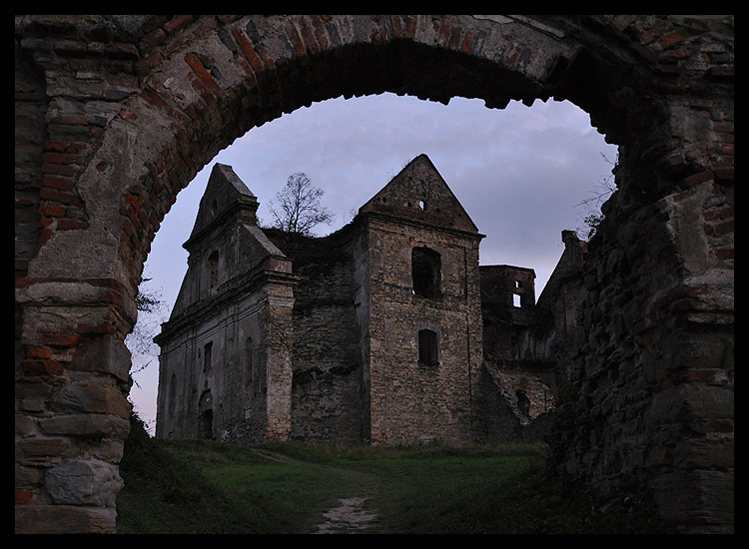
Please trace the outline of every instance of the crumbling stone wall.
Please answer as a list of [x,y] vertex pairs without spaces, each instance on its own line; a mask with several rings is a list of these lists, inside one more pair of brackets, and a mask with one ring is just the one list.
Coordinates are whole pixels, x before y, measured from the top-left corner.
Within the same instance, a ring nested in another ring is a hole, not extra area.
[[[626,480],[652,486],[664,517],[689,516],[689,532],[731,531],[733,522],[733,326],[726,322],[733,306],[731,265],[733,252],[722,248],[733,239],[722,235],[720,248],[707,251],[718,211],[732,211],[732,188],[721,183],[718,169],[707,182],[698,182],[705,174],[684,182],[681,192],[635,211],[622,204],[625,193],[614,198],[599,236],[591,241],[583,277],[587,294],[578,314],[579,345],[565,347],[567,369],[560,372],[565,391],[552,444],[561,470],[591,480],[601,489],[620,485]],[[682,236],[674,239],[673,228],[693,217],[703,235],[687,243]],[[696,255],[702,260],[697,273],[681,259]],[[687,214],[683,207],[685,201],[692,200],[697,207]],[[723,258],[707,267],[707,256]],[[707,498],[722,504],[705,506]],[[634,234],[648,234],[648,239],[635,238]]]
[[[481,303],[483,327],[483,350],[484,358],[480,383],[477,387],[479,402],[476,420],[479,440],[495,443],[522,441],[543,442],[548,426],[546,415],[554,409],[557,390],[554,372],[556,362],[550,348],[558,331],[549,327],[549,319],[537,305],[535,295],[535,273],[533,269],[504,265],[492,265],[480,267]],[[547,287],[559,278],[554,273]]]
[[[619,146],[618,191],[605,209],[606,220],[589,248],[585,281],[591,295],[579,312],[585,336],[563,376],[570,390],[554,451],[559,466],[601,488],[633,478],[653,486],[663,515],[687,531],[728,531],[733,525],[734,20],[732,15],[357,16],[40,16],[15,15],[15,215],[15,378],[16,532],[112,532],[115,524],[114,479],[128,427],[129,354],[123,343],[137,316],[134,297],[151,240],[178,193],[215,154],[249,129],[318,99],[392,91],[444,102],[454,95],[483,98],[489,108],[502,108],[509,100],[568,99],[590,113],[592,124]],[[86,482],[95,498],[59,499],[61,482],[78,495]],[[91,475],[54,474],[69,462],[86,462]]]
[[[478,269],[478,242],[469,237],[457,238],[453,235],[438,235],[416,228],[383,223],[370,229],[370,249],[375,249],[368,261],[374,265],[369,268],[378,274],[371,283],[373,297],[369,325],[369,336],[372,347],[370,374],[372,422],[372,442],[395,444],[438,440],[455,445],[471,441],[471,391],[481,360],[480,299],[476,282],[471,283],[470,269]],[[440,252],[443,267],[441,295],[435,299],[413,295],[412,275],[408,256],[416,245],[425,245]],[[419,334],[423,329],[434,333],[440,353],[432,363],[420,359]]]
[[478,271],[481,234],[427,157],[421,154],[360,209],[368,226],[357,262],[364,267],[360,271],[362,304],[368,302],[367,313],[359,313],[361,333],[368,345],[365,360],[370,397],[371,439],[372,443],[399,444],[438,440],[454,444],[468,443],[472,437],[473,394],[471,388],[476,386],[482,358],[480,292]]
[[350,231],[344,231],[323,239],[310,238],[269,230],[268,234],[289,257],[300,280],[294,291],[293,333],[294,337],[291,406],[292,412],[290,438],[296,440],[358,444],[369,440],[363,366],[359,348],[360,341],[356,326],[353,252],[349,249]]

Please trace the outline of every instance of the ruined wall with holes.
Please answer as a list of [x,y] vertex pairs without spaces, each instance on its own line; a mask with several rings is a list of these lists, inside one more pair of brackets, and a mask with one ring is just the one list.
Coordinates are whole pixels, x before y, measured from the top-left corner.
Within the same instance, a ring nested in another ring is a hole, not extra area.
[[368,419],[369,415],[366,381],[361,337],[357,325],[355,301],[357,282],[354,276],[355,271],[353,250],[356,240],[356,231],[344,231],[322,240],[310,238],[293,239],[290,235],[274,232],[269,235],[292,260],[294,271],[301,278],[294,288],[293,371],[291,401],[291,439],[324,443],[359,444],[369,441]]
[[70,16],[16,15],[15,20],[15,511],[17,532],[112,532],[116,521],[115,496],[121,484],[117,468],[128,428],[129,355],[123,341],[137,317],[134,297],[151,240],[179,191],[223,148],[254,127],[314,101],[389,91],[443,102],[456,95],[484,99],[488,108],[502,108],[508,101],[569,100],[590,114],[592,125],[618,146],[617,192],[605,207],[605,220],[590,243],[580,280],[589,294],[578,309],[579,344],[556,350],[569,360],[560,378],[565,394],[552,448],[559,469],[604,490],[633,480],[653,488],[661,515],[686,532],[733,530],[734,17],[730,15],[504,15]]

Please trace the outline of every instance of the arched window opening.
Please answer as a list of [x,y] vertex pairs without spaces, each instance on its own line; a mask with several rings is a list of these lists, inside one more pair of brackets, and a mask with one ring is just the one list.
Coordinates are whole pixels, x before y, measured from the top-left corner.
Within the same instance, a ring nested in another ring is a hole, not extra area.
[[209,277],[210,283],[210,288],[213,289],[217,286],[218,282],[218,270],[219,256],[218,251],[214,251],[208,258]]
[[426,248],[414,248],[412,251],[412,275],[413,283],[412,290],[414,294],[423,297],[432,298],[440,296],[441,264],[440,254],[433,250]]
[[429,367],[438,365],[438,340],[437,333],[431,330],[425,329],[418,332],[418,340],[419,362],[420,365]]
[[200,414],[198,427],[199,429],[199,433],[198,435],[200,439],[209,440],[213,438],[213,410],[206,410]]
[[204,346],[203,353],[203,372],[207,373],[212,370],[212,351],[213,343],[209,342]]

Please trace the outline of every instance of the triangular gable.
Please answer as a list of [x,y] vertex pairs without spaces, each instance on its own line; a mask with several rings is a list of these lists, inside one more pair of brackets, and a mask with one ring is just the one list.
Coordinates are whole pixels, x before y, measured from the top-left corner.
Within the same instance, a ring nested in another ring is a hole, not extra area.
[[[222,254],[228,250],[236,252],[224,266],[223,281],[236,279],[261,265],[268,271],[291,272],[290,264],[283,254],[257,225],[256,213],[259,203],[254,195],[236,174],[230,166],[217,163],[213,169],[199,206],[195,224],[190,237],[183,246],[190,252],[192,258],[194,253],[198,260],[189,264],[170,318],[176,318],[191,306],[206,298],[205,288],[200,281],[200,263],[206,260],[208,252],[220,249]],[[219,236],[213,231],[217,226],[228,227],[229,231],[221,231]],[[234,239],[230,245],[225,244],[227,238]],[[208,234],[213,239],[207,241]]]
[[205,191],[200,203],[194,227],[188,241],[192,240],[227,211],[238,206],[247,210],[248,214],[247,218],[254,223],[258,204],[256,197],[236,174],[231,166],[216,163],[213,168]]
[[428,157],[423,154],[414,159],[380,191],[359,210],[361,214],[374,212],[445,227],[478,233],[478,229]]

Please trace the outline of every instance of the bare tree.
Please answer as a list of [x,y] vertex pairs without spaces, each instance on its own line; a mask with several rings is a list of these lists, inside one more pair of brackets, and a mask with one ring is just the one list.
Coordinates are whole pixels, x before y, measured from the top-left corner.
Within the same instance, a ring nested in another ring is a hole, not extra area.
[[[162,296],[161,291],[152,289],[148,284],[152,278],[143,278],[136,296],[136,304],[138,312],[138,320],[132,331],[125,339],[125,343],[132,355],[133,367],[131,375],[146,369],[151,364],[151,360],[158,352],[153,341],[153,338],[162,322],[166,319],[165,314],[167,305]],[[133,380],[137,386],[137,381]]]
[[277,193],[275,201],[271,201],[269,206],[274,219],[274,227],[287,232],[309,235],[314,227],[321,223],[329,224],[332,220],[334,214],[320,204],[324,191],[319,188],[313,187],[306,173],[293,173],[288,179],[284,188]]
[[[616,191],[616,186],[612,173],[598,182],[596,188],[590,196],[576,206],[583,206],[588,209],[589,213],[584,217],[583,222],[585,226],[584,230],[587,232],[586,238],[592,238],[603,220],[604,216],[600,209],[602,204],[612,196]],[[601,153],[605,161],[611,164],[615,167],[618,163],[618,155],[616,161],[612,163]]]

